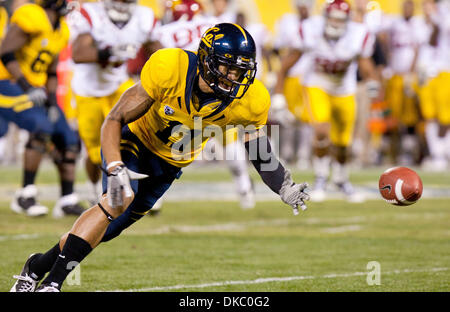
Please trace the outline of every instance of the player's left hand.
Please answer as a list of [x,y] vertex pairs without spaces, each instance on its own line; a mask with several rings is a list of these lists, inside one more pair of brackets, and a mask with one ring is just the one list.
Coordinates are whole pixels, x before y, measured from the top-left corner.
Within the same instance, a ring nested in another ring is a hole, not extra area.
[[296,184],[292,179],[290,171],[286,170],[283,183],[279,193],[281,198],[283,202],[291,206],[293,209],[294,216],[299,214],[298,206],[304,211],[307,209],[305,202],[311,198],[305,191],[308,186],[307,183]]
[[111,208],[115,209],[120,207],[124,207],[124,198],[130,198],[134,195],[131,187],[130,180],[141,179],[147,178],[149,175],[137,173],[127,168],[123,164],[116,166],[111,172],[108,172],[107,185],[108,204]]

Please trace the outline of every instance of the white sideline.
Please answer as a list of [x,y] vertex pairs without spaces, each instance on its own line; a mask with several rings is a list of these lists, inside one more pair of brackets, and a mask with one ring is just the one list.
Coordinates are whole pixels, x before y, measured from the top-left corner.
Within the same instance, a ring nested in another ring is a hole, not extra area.
[[[138,292],[161,291],[177,290],[182,289],[199,288],[218,287],[230,285],[243,285],[258,284],[274,282],[287,282],[299,280],[309,280],[325,278],[341,278],[359,276],[366,276],[369,272],[355,272],[353,273],[335,273],[318,276],[302,276],[280,277],[259,278],[254,280],[241,280],[217,282],[206,283],[202,284],[184,285],[183,284],[170,286],[160,286],[136,289],[122,290],[112,290],[108,292]],[[384,275],[389,274],[415,273],[426,272],[437,272],[450,270],[448,268],[429,268],[425,269],[410,269],[396,270],[380,273]]]

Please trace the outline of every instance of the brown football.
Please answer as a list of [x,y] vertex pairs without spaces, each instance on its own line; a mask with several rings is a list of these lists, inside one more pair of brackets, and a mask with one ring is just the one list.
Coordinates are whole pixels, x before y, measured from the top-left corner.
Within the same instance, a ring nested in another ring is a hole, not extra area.
[[423,184],[418,174],[414,171],[405,167],[394,167],[387,170],[380,176],[379,183],[379,190],[382,196],[385,200],[387,202],[394,205],[403,206],[410,205],[414,203],[421,197],[423,189]]

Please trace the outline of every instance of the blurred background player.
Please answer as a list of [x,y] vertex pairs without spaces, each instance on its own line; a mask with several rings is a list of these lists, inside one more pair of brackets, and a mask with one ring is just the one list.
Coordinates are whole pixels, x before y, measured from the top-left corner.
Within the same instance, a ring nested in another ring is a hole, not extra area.
[[450,7],[450,1],[446,0],[441,0],[437,5],[437,13],[434,22],[437,39],[437,46],[440,63],[440,72],[438,77],[440,88],[440,92],[438,104],[437,113],[439,124],[439,144],[446,147],[444,147],[447,165],[448,166],[450,159],[450,88],[448,87],[450,84]]
[[[178,0],[176,1],[166,1],[165,11],[163,21],[165,24],[157,28],[155,37],[161,43],[164,48],[181,48],[187,50],[195,51],[198,47],[202,34],[209,28],[220,22],[216,17],[204,13],[203,8],[200,3],[194,0]],[[242,142],[240,141],[236,130],[228,130],[221,141],[211,139],[204,151],[205,159],[211,160],[215,157],[226,160],[232,174],[240,200],[240,204],[243,209],[248,209],[253,208],[255,204],[254,193],[251,180],[249,176],[245,150]],[[163,199],[159,199],[156,206],[157,210]],[[214,152],[207,155],[208,151]]]
[[[4,6],[5,2],[6,1],[2,0],[0,2],[0,42],[4,40],[3,39],[6,33],[9,18],[8,13],[5,7]],[[5,156],[6,144],[6,138],[4,137],[8,131],[8,122],[4,118],[0,117],[0,160],[3,160]]]
[[71,86],[76,100],[76,110],[79,133],[87,151],[85,166],[93,192],[89,199],[93,204],[97,203],[101,194],[101,187],[99,182],[101,175],[100,132],[103,121],[122,93],[134,84],[127,72],[127,61],[136,57],[137,52],[143,45],[148,51],[160,47],[154,43],[153,33],[157,20],[150,8],[137,5],[135,0],[105,0],[100,2],[84,3],[79,11],[75,11],[69,15],[69,25],[71,29],[72,43],[72,58],[74,62],[74,73]]
[[445,107],[449,102],[446,98],[447,88],[440,82],[440,74],[443,62],[440,58],[438,46],[438,26],[434,23],[439,23],[438,12],[437,8],[433,0],[424,0],[422,3],[424,24],[422,26],[421,33],[423,37],[419,48],[416,68],[421,112],[425,122],[425,135],[429,156],[423,161],[423,168],[427,170],[438,171],[446,170],[447,162],[445,152],[446,147],[440,135],[440,128],[446,128],[442,124],[445,120]]
[[363,196],[355,191],[349,180],[348,171],[348,148],[352,142],[356,112],[355,94],[356,90],[356,71],[359,65],[362,76],[366,79],[374,94],[378,93],[380,83],[376,79],[375,69],[371,59],[373,49],[374,37],[363,24],[350,22],[350,4],[344,0],[334,0],[325,4],[323,17],[314,19],[306,20],[301,26],[299,39],[290,53],[283,61],[276,90],[277,94],[283,91],[283,79],[288,71],[299,59],[304,54],[312,60],[303,77],[303,82],[306,92],[306,103],[315,133],[313,167],[315,174],[315,184],[311,196],[311,200],[322,201],[327,196],[325,191],[330,169],[331,157],[333,155],[332,170],[332,181],[345,195],[348,201],[359,202],[364,200]]
[[[354,158],[353,164],[360,167],[374,164],[380,160],[379,150],[381,150],[382,138],[385,131],[386,123],[384,116],[387,110],[386,105],[384,101],[374,102],[371,103],[370,99],[367,95],[367,90],[365,82],[362,79],[358,69],[357,76],[358,83],[356,96],[357,110],[357,114],[354,137],[352,148],[352,155]],[[377,2],[366,0],[354,0],[352,10],[352,21],[364,24],[375,37],[373,53],[371,57],[376,67],[378,79],[382,81],[382,73],[387,64],[385,53],[380,42],[379,36],[383,14]]]
[[[284,80],[284,87],[281,93],[276,93],[272,95],[272,109],[270,117],[272,121],[280,124],[280,157],[288,162],[292,162],[296,161],[298,169],[304,169],[309,168],[310,164],[312,136],[313,136],[312,129],[308,122],[308,116],[303,105],[303,96],[302,77],[308,66],[309,59],[303,55],[288,71]],[[315,0],[293,0],[292,3],[296,10],[295,13],[289,13],[282,16],[277,22],[276,27],[277,29],[274,41],[274,49],[275,53],[283,57],[300,35],[301,26],[304,21],[310,17],[315,4]],[[278,115],[273,114],[274,110],[278,112]]]
[[48,144],[50,140],[54,145],[52,152],[53,159],[59,171],[61,188],[61,198],[57,201],[53,210],[53,217],[61,217],[68,214],[79,215],[84,211],[79,204],[78,196],[74,193],[75,163],[79,148],[79,141],[77,135],[69,126],[56,100],[56,89],[57,85],[56,70],[58,54],[66,45],[69,37],[69,30],[63,18],[67,12],[66,1],[44,0],[36,4],[25,4],[17,8],[11,18],[11,24],[1,46],[0,85],[0,114],[4,119],[16,123],[19,127],[30,131],[30,138],[26,146],[24,158],[23,188],[17,192],[16,196],[11,205],[12,210],[18,213],[24,213],[30,216],[44,215],[48,213],[48,208],[37,203],[37,189],[34,183],[37,172],[43,156],[48,149]]
[[418,98],[416,93],[415,68],[419,47],[421,43],[419,34],[424,26],[419,17],[414,16],[415,7],[413,0],[405,0],[402,4],[402,16],[383,17],[382,31],[387,33],[387,57],[388,63],[386,91],[386,100],[393,118],[397,121],[397,126],[392,130],[390,135],[391,145],[391,155],[393,163],[399,163],[405,165],[412,165],[417,163],[419,155],[416,153],[419,149],[419,144],[416,126],[420,120]]
[[236,23],[237,17],[237,13],[232,6],[232,1],[230,0],[211,0],[213,15],[218,21],[223,22],[232,23]]

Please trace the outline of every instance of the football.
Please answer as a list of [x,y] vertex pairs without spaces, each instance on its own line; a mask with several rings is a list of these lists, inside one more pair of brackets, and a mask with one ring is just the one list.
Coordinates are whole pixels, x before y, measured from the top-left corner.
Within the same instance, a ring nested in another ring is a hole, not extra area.
[[419,176],[415,171],[405,167],[394,167],[387,170],[380,176],[379,183],[379,190],[385,201],[391,204],[401,206],[405,206],[413,204],[421,197],[423,189],[423,185]]

